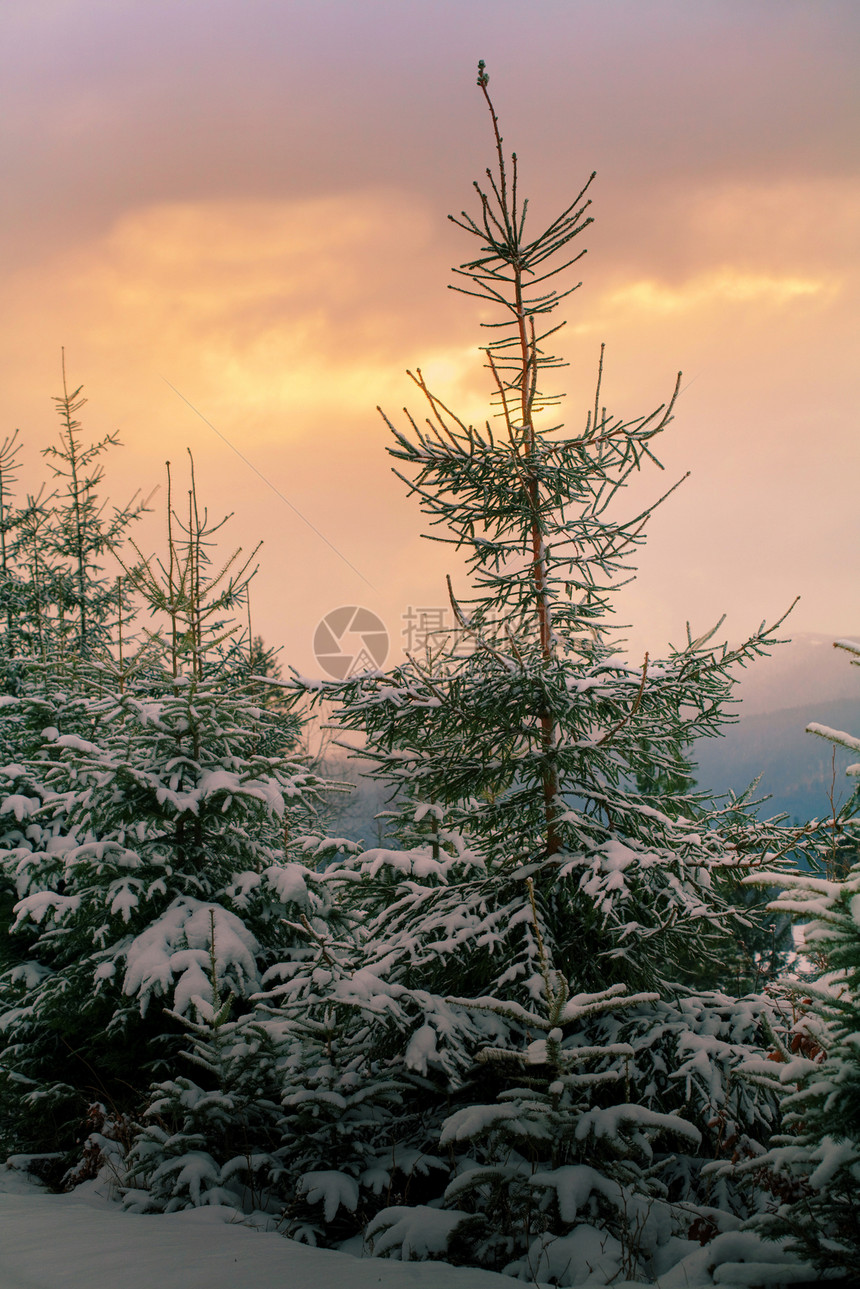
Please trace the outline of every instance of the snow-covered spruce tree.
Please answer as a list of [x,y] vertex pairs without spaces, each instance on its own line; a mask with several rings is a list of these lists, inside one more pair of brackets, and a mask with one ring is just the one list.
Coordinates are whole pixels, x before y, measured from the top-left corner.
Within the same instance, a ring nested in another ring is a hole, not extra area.
[[[619,518],[626,483],[654,457],[654,440],[671,420],[675,399],[649,416],[628,422],[609,415],[601,403],[601,378],[582,432],[566,437],[549,415],[557,400],[541,391],[541,376],[559,364],[544,347],[556,329],[548,317],[569,291],[555,284],[576,259],[569,246],[589,222],[585,190],[539,235],[527,239],[515,156],[507,162],[482,66],[478,83],[491,111],[498,163],[479,192],[480,215],[453,220],[479,243],[474,257],[460,268],[460,289],[502,312],[485,353],[494,388],[495,424],[479,429],[461,420],[415,375],[430,415],[404,432],[391,425],[398,471],[434,525],[433,537],[465,553],[474,586],[467,597],[448,589],[461,645],[435,655],[432,665],[412,657],[390,674],[369,673],[313,689],[318,700],[335,700],[340,727],[363,735],[377,775],[406,794],[416,820],[443,813],[449,845],[427,841],[410,851],[375,850],[341,865],[345,891],[366,917],[360,970],[334,992],[356,1010],[355,1030],[363,1034],[363,1078],[411,1082],[417,1132],[409,1144],[433,1154],[444,1131],[451,1171],[499,1166],[499,1135],[475,1137],[462,1154],[444,1124],[448,1115],[508,1094],[499,1063],[477,1059],[483,1047],[525,1053],[531,1040],[531,1015],[547,1005],[546,972],[581,996],[617,989],[619,1023],[610,1037],[600,1031],[600,1015],[574,1016],[560,1028],[562,1049],[593,1048],[594,1104],[628,1118],[682,1115],[692,1128],[679,1156],[642,1183],[645,1199],[659,1192],[684,1203],[681,1226],[711,1197],[700,1166],[741,1130],[759,1139],[773,1126],[773,1097],[748,1088],[735,1092],[732,1072],[756,1046],[764,1002],[739,1010],[728,995],[689,993],[705,962],[720,959],[737,919],[726,897],[728,881],[791,848],[795,839],[734,809],[712,812],[678,773],[678,749],[721,729],[735,669],[772,645],[775,630],[763,628],[738,648],[712,646],[713,631],[688,642],[662,662],[630,663],[613,626],[613,596],[628,578],[651,508]],[[545,1133],[537,1132],[522,1156],[536,1175],[553,1171]],[[626,1239],[619,1216],[602,1211],[603,1232]],[[463,1253],[459,1255],[500,1266],[501,1248]],[[656,991],[664,999],[625,1007],[623,997]],[[631,1033],[634,1057],[617,1055]],[[402,1249],[417,1247],[414,1222]],[[601,1176],[597,1154],[581,1161]],[[636,780],[660,788],[642,795]],[[595,1220],[586,1205],[575,1221]],[[567,1225],[543,1235],[568,1236]]]
[[[754,1220],[753,1227],[770,1238],[781,1239],[831,1277],[846,1277],[855,1285],[860,1258],[860,1229],[857,1218],[860,1201],[860,863],[843,875],[813,876],[806,873],[761,875],[749,880],[783,887],[772,908],[801,922],[806,953],[820,966],[816,981],[782,981],[781,990],[795,1017],[789,1042],[776,1042],[770,1060],[752,1067],[750,1078],[782,1093],[783,1129],[764,1156],[747,1161],[739,1167],[756,1182],[766,1181],[772,1203]],[[811,722],[806,731],[860,753],[860,737]],[[857,790],[835,824],[856,836]],[[853,665],[860,665],[860,642],[839,639],[834,646],[850,653]],[[860,763],[847,769],[850,776],[860,777]]]
[[319,780],[290,754],[296,725],[259,707],[247,693],[247,669],[236,665],[231,612],[242,603],[252,569],[239,552],[213,571],[207,547],[213,531],[191,488],[184,522],[169,509],[166,559],[141,562],[127,571],[157,622],[133,656],[122,650],[98,663],[100,683],[85,694],[87,735],[46,726],[37,762],[48,792],[31,816],[36,827],[62,804],[64,828],[40,847],[27,844],[4,850],[0,859],[19,896],[11,935],[18,962],[0,978],[3,1096],[16,1149],[68,1148],[74,1121],[88,1099],[124,1108],[135,1107],[153,1075],[167,1075],[181,1041],[180,1027],[163,1010],[185,1013],[195,997],[209,998],[210,914],[214,919],[218,987],[242,1000],[259,987],[261,973],[290,949],[283,913],[306,913],[315,900],[305,858]]
[[231,1021],[233,994],[224,995],[219,978],[215,909],[209,908],[209,998],[197,993],[188,1012],[169,1015],[185,1029],[192,1043],[184,1054],[195,1077],[183,1072],[152,1087],[143,1125],[138,1127],[132,1148],[124,1165],[124,1205],[136,1211],[176,1209],[207,1204],[225,1204],[248,1211],[263,1210],[276,1202],[277,1184],[284,1167],[278,1159],[277,1047],[268,1031],[248,1012]]
[[[91,691],[101,683],[95,661],[119,618],[130,619],[128,591],[105,567],[133,522],[146,508],[135,501],[111,511],[102,495],[102,454],[117,441],[115,434],[87,445],[76,414],[84,404],[80,387],[70,393],[63,363],[63,394],[54,400],[61,422],[59,441],[45,449],[56,481],[54,488],[29,490],[21,501],[17,494],[21,447],[16,433],[0,447],[0,638],[0,671],[3,694],[0,700],[0,846],[5,851],[42,853],[56,848],[68,831],[67,799],[49,788],[45,777],[54,753],[44,734],[46,730],[86,738],[92,732]],[[0,928],[0,957],[8,971],[28,973],[28,954],[20,936],[8,934],[18,893],[14,865],[0,863],[0,901],[4,912]],[[56,874],[48,873],[45,878],[49,886]]]
[[[276,1038],[281,1054],[282,1143],[280,1151],[291,1184],[283,1214],[284,1233],[311,1244],[338,1242],[356,1234],[380,1205],[419,1191],[430,1173],[445,1174],[445,1161],[426,1149],[427,1134],[421,1130],[422,1109],[411,1095],[414,1086],[389,1074],[386,1060],[374,1051],[374,1024],[363,1022],[355,1006],[355,991],[360,988],[363,947],[359,923],[335,936],[317,922],[304,924],[312,951],[311,960],[282,965],[270,972],[270,982],[277,980],[267,1007],[258,1010],[258,1017]],[[334,867],[323,875],[336,893],[340,877]],[[385,1006],[372,980],[369,988],[377,1006]],[[335,895],[342,907],[345,897]]]
[[[607,1067],[607,1060],[620,1057],[627,1068],[636,1051],[627,1043],[573,1043],[564,1041],[563,1028],[579,1028],[584,1020],[658,1001],[655,994],[627,995],[621,983],[599,992],[572,995],[567,979],[550,968],[545,954],[532,881],[526,880],[545,991],[538,1007],[525,1008],[517,1001],[491,997],[449,1000],[471,1012],[489,1013],[543,1035],[522,1048],[483,1047],[478,1059],[507,1073],[514,1086],[505,1087],[492,1105],[469,1104],[446,1119],[441,1137],[441,1147],[471,1148],[481,1163],[466,1168],[447,1186],[445,1204],[466,1204],[465,1210],[448,1209],[431,1216],[431,1224],[447,1236],[449,1257],[498,1266],[521,1278],[564,1282],[565,1270],[589,1261],[610,1280],[622,1272],[629,1276],[642,1271],[641,1260],[657,1252],[672,1226],[667,1217],[666,1191],[651,1178],[655,1138],[667,1135],[699,1145],[699,1132],[688,1121],[625,1102],[601,1105],[595,1095],[601,1086],[623,1080],[622,1070]],[[415,1212],[402,1206],[384,1209],[367,1232],[378,1254],[414,1238]]]
[[[56,483],[53,490],[28,493],[22,505],[15,499],[21,460],[17,432],[0,446],[0,666],[4,694],[0,703],[0,794],[8,801],[3,813],[12,830],[0,828],[0,843],[19,846],[28,836],[36,841],[40,825],[25,823],[43,794],[38,763],[45,727],[86,736],[90,728],[85,697],[100,680],[90,669],[94,658],[124,619],[126,632],[131,614],[129,588],[104,565],[119,548],[130,527],[147,507],[135,501],[110,511],[101,493],[103,478],[102,455],[118,441],[115,433],[87,445],[76,415],[85,404],[80,387],[69,392],[63,359],[63,395],[53,399],[62,424],[58,441],[42,451],[49,458]],[[54,836],[62,829],[56,810],[48,832]]]

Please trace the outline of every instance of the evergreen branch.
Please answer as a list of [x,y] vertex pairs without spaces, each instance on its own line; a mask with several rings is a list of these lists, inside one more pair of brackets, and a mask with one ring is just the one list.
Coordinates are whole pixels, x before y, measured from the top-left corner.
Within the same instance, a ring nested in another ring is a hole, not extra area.
[[638,711],[641,704],[646,682],[649,657],[646,651],[642,671],[642,676],[634,702],[631,708],[614,727],[605,733],[597,742],[597,746],[601,746],[614,738],[617,733],[629,723]]

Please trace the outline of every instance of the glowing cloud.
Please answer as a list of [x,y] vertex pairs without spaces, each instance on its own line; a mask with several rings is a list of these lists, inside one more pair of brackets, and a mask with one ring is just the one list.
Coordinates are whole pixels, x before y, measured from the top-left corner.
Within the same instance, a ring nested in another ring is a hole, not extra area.
[[603,302],[610,308],[635,308],[663,313],[689,312],[725,303],[751,303],[780,307],[800,298],[832,296],[839,291],[839,283],[832,280],[788,276],[783,277],[726,268],[697,276],[677,288],[655,280],[641,280],[611,292]]

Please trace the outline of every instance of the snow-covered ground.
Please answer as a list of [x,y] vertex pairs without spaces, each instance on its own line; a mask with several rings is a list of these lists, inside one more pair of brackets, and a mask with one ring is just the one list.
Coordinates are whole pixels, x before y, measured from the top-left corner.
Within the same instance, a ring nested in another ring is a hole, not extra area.
[[[452,1267],[438,1262],[404,1263],[315,1249],[242,1224],[232,1209],[209,1207],[158,1216],[129,1214],[99,1194],[91,1182],[66,1195],[52,1195],[28,1183],[20,1173],[0,1167],[0,1289],[511,1289],[518,1282],[490,1272]],[[810,1272],[791,1263],[772,1245],[766,1251],[752,1235],[729,1233],[708,1248],[694,1251],[658,1282],[656,1289],[703,1289],[710,1286],[789,1285],[810,1278]],[[580,1287],[604,1285],[583,1266],[574,1281]],[[614,1282],[613,1289],[637,1289],[635,1282]],[[533,1289],[551,1289],[533,1281]]]
[[401,1263],[377,1259],[358,1259],[343,1253],[315,1249],[241,1224],[232,1210],[221,1207],[198,1208],[164,1216],[130,1215],[97,1194],[89,1183],[66,1195],[51,1195],[28,1184],[18,1173],[0,1170],[0,1289],[513,1289],[510,1278],[486,1272],[459,1269],[436,1263]]

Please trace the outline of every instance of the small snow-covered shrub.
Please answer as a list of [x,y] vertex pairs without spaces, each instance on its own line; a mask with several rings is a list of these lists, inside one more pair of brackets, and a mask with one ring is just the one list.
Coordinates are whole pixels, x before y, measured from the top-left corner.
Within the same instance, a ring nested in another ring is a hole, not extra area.
[[696,992],[677,989],[673,995],[619,1012],[596,1016],[590,1030],[592,1042],[629,1044],[630,1056],[611,1063],[640,1102],[651,1110],[683,1116],[700,1134],[699,1144],[675,1141],[656,1158],[662,1158],[661,1178],[670,1198],[746,1216],[756,1204],[746,1187],[739,1186],[730,1169],[713,1170],[712,1161],[760,1155],[779,1121],[779,1098],[771,1088],[750,1082],[744,1075],[751,1062],[766,1060],[774,1032],[785,1026],[781,1010],[775,999],[755,994],[739,1000],[718,992]]
[[184,1074],[154,1085],[127,1162],[128,1183],[124,1195],[125,1206],[136,1211],[156,1210],[168,1212],[187,1207],[225,1204],[246,1212],[262,1211],[281,1212],[284,1166],[280,1150],[277,1048],[266,1028],[249,1015],[232,1022],[229,1018],[231,998],[220,999],[214,950],[210,955],[210,1001],[197,994],[193,999],[194,1020],[186,1015],[180,1019],[192,1042],[185,1056],[195,1069],[196,1080]]
[[509,1266],[506,1271],[518,1279],[536,1283],[548,1283],[560,1286],[576,1286],[587,1282],[592,1285],[609,1285],[623,1274],[625,1267],[625,1247],[605,1229],[582,1223],[567,1236],[542,1236],[534,1241],[523,1258]]
[[385,1256],[404,1261],[444,1260],[450,1257],[451,1238],[459,1224],[468,1217],[468,1213],[450,1209],[441,1210],[423,1205],[388,1207],[380,1212],[369,1225],[366,1232],[366,1239],[374,1256]]
[[78,1160],[65,1174],[62,1180],[63,1189],[71,1190],[85,1181],[98,1181],[110,1197],[116,1197],[126,1180],[126,1160],[133,1139],[134,1125],[129,1116],[109,1111],[102,1103],[93,1103],[88,1110],[85,1122],[86,1135],[81,1146]]
[[[356,921],[350,934],[328,935],[309,927],[313,957],[283,964],[269,973],[270,990],[262,1016],[279,1041],[282,1114],[280,1123],[283,1156],[289,1163],[292,1190],[284,1212],[284,1229],[291,1237],[315,1244],[334,1244],[360,1232],[369,1218],[387,1203],[419,1198],[428,1184],[438,1193],[440,1176],[447,1177],[447,1163],[437,1155],[432,1127],[441,1117],[431,1082],[416,1078],[386,1051],[388,1022],[399,1017],[399,992],[368,966],[362,925]],[[347,860],[340,871],[332,867],[322,877],[336,887],[352,870]]]

